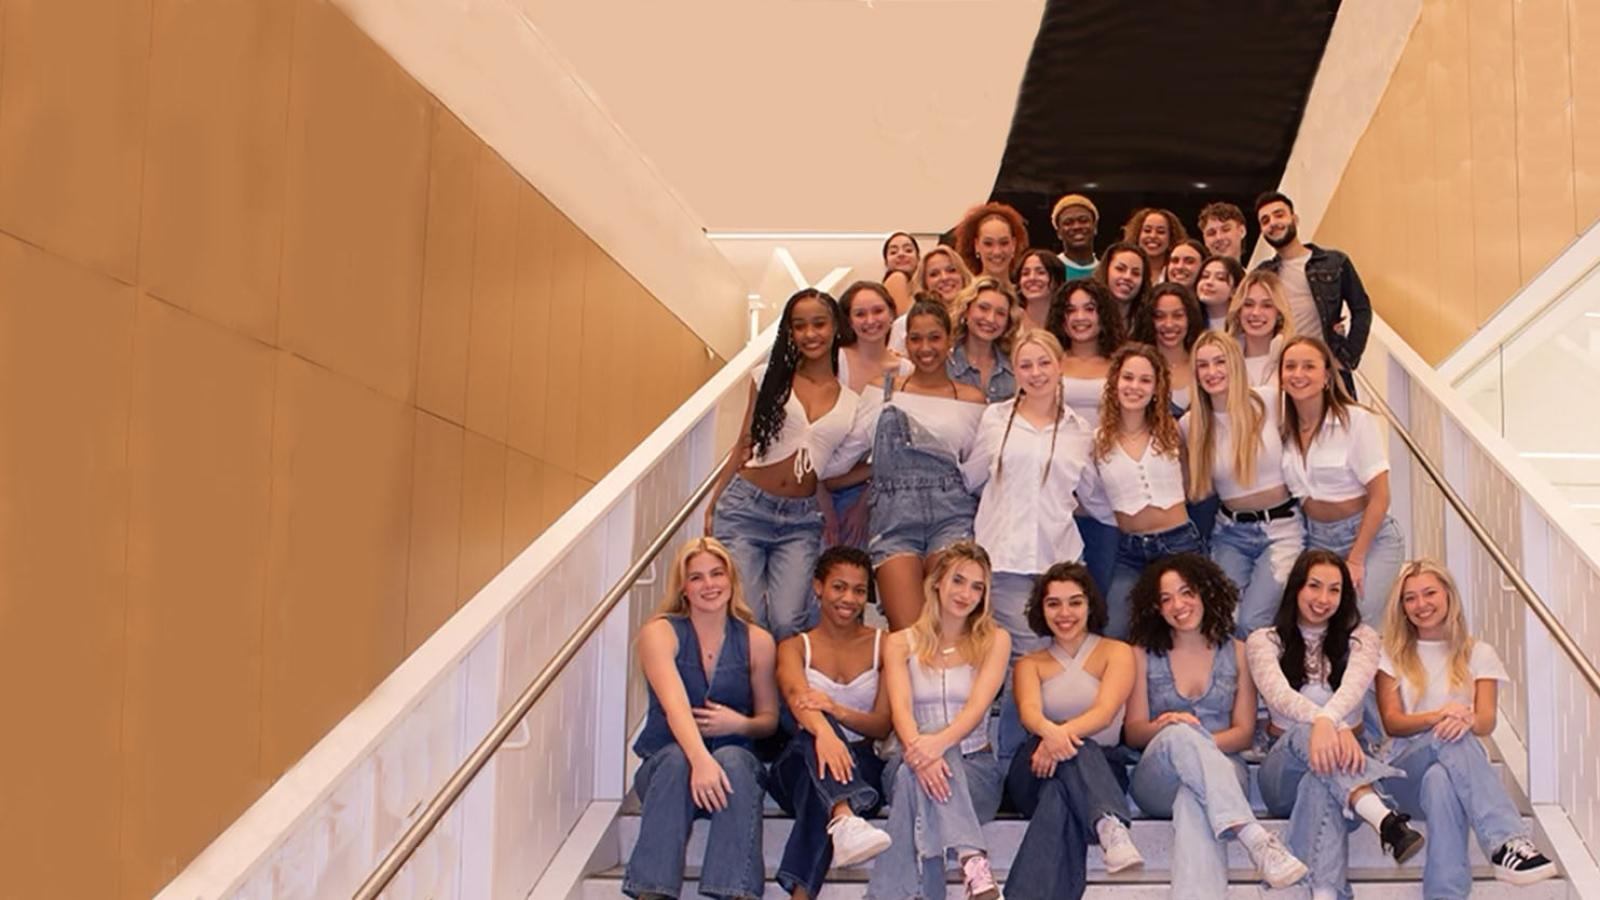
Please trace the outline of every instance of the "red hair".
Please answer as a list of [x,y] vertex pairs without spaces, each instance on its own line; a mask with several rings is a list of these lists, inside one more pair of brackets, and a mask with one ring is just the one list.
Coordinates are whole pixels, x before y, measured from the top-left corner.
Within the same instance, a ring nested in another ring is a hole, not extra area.
[[1026,223],[1020,213],[1009,205],[992,201],[969,209],[956,226],[954,234],[954,249],[973,273],[981,272],[983,268],[976,251],[977,236],[980,225],[989,218],[998,218],[1005,222],[1011,233],[1015,247],[1013,259],[1019,259],[1030,247]]

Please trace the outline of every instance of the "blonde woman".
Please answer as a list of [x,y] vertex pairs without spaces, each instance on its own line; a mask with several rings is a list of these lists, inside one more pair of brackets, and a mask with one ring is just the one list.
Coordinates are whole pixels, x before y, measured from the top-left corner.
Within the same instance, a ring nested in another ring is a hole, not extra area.
[[1220,500],[1210,541],[1210,556],[1239,588],[1241,597],[1236,620],[1236,634],[1241,638],[1273,621],[1287,579],[1305,543],[1297,501],[1290,495],[1282,470],[1283,444],[1278,421],[1278,398],[1271,388],[1249,386],[1243,355],[1236,341],[1215,331],[1206,331],[1196,342],[1192,357],[1195,404],[1179,423],[1186,440],[1189,498],[1198,501],[1215,492]]
[[1524,885],[1557,875],[1555,865],[1539,851],[1476,736],[1488,735],[1495,728],[1497,686],[1510,678],[1493,647],[1469,635],[1458,589],[1449,571],[1432,559],[1422,558],[1403,565],[1384,616],[1384,648],[1377,677],[1378,704],[1384,728],[1393,737],[1388,760],[1408,777],[1387,782],[1403,812],[1428,820],[1423,892],[1428,898],[1465,898],[1473,886],[1466,832],[1470,825],[1498,880]]
[[713,538],[700,538],[681,547],[673,562],[666,593],[655,616],[640,631],[636,651],[647,682],[648,709],[645,723],[632,749],[642,760],[633,784],[642,804],[640,837],[629,860],[623,891],[633,898],[678,897],[682,886],[685,852],[694,817],[711,819],[710,838],[698,885],[702,895],[728,897],[761,896],[764,876],[760,835],[765,772],[750,748],[754,740],[772,734],[777,726],[778,694],[774,677],[775,649],[771,635],[755,625],[729,551]]
[[952,855],[961,867],[968,898],[999,900],[1000,891],[989,866],[981,824],[993,818],[1000,801],[1001,773],[985,727],[988,711],[1002,684],[1010,651],[1010,636],[994,624],[989,597],[990,565],[988,555],[975,542],[960,541],[947,548],[924,582],[925,606],[911,627],[891,634],[884,645],[883,679],[889,694],[892,727],[903,749],[903,758],[892,776],[885,773],[892,799],[887,829],[893,844],[875,860],[866,897],[884,900],[917,897],[933,900],[945,897],[945,867]]
[[1251,385],[1276,385],[1278,362],[1283,344],[1295,335],[1293,321],[1281,282],[1274,273],[1257,270],[1244,276],[1233,296],[1228,308],[1226,328],[1241,344]]
[[[912,299],[927,299],[940,301],[953,317],[961,293],[974,279],[972,272],[961,258],[951,247],[940,245],[925,252],[912,280]],[[906,354],[906,328],[909,311],[908,307],[893,322],[890,330],[889,348],[902,355]]]
[[958,299],[954,317],[955,323],[954,344],[947,366],[951,379],[982,390],[990,404],[1015,396],[1016,384],[1010,354],[1024,317],[1019,296],[1009,284],[986,274],[978,278],[962,292]]

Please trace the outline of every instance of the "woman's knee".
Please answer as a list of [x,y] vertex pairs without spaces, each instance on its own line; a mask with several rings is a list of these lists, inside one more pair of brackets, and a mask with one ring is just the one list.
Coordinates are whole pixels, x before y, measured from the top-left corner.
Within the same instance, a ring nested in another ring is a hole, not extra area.
[[759,787],[762,780],[762,765],[750,750],[739,746],[725,746],[713,751],[712,755],[736,787],[741,783]]

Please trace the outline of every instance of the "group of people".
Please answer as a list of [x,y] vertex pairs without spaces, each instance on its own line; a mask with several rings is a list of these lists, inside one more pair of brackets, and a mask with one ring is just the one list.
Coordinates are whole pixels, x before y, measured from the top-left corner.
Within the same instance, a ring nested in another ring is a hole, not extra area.
[[[831,867],[872,862],[869,897],[943,897],[948,863],[959,866],[969,898],[999,898],[981,827],[1005,803],[1031,820],[1004,887],[1012,897],[1082,896],[1091,842],[1111,872],[1143,863],[1130,831],[1130,797],[1144,815],[1173,818],[1173,896],[1220,897],[1227,881],[1225,841],[1238,840],[1271,886],[1308,882],[1314,898],[1348,896],[1346,834],[1365,822],[1398,862],[1426,848],[1424,891],[1430,899],[1469,892],[1468,827],[1503,880],[1527,884],[1555,873],[1535,847],[1475,736],[1494,728],[1496,683],[1507,678],[1491,646],[1469,637],[1452,576],[1431,560],[1405,561],[1404,541],[1389,513],[1388,464],[1377,422],[1350,390],[1372,315],[1358,275],[1345,255],[1300,242],[1292,200],[1274,191],[1256,200],[1257,222],[1276,254],[1247,273],[1241,265],[1244,215],[1229,203],[1206,206],[1195,242],[1169,210],[1139,210],[1098,258],[1092,253],[1099,212],[1085,196],[1063,196],[1052,211],[1063,252],[1030,248],[1023,218],[1005,204],[983,204],[961,220],[952,245],[921,251],[908,233],[886,241],[884,279],[852,283],[839,298],[807,288],[786,303],[769,360],[755,371],[741,439],[712,497],[704,537],[680,550],[659,615],[643,628],[637,648],[650,691],[635,783],[645,818],[623,890],[633,897],[678,895],[691,820],[709,815],[712,832],[698,887],[707,896],[754,897],[762,894],[761,807],[767,790],[795,819],[776,879],[794,897],[815,897]],[[1255,821],[1243,759],[1253,753],[1267,810],[1291,821],[1285,841]],[[867,606],[880,608],[888,631],[866,624]],[[889,802],[884,829],[865,818]],[[1408,822],[1426,818],[1428,839]]]

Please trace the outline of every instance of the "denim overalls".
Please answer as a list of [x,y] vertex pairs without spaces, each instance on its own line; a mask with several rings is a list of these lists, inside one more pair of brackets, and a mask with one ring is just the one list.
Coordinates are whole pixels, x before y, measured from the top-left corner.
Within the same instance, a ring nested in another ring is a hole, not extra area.
[[978,499],[967,491],[958,461],[934,434],[913,420],[905,410],[891,404],[893,379],[885,378],[884,405],[877,422],[871,459],[873,470],[870,493],[869,547],[874,567],[895,555],[911,552],[923,557],[959,540],[972,538]]

